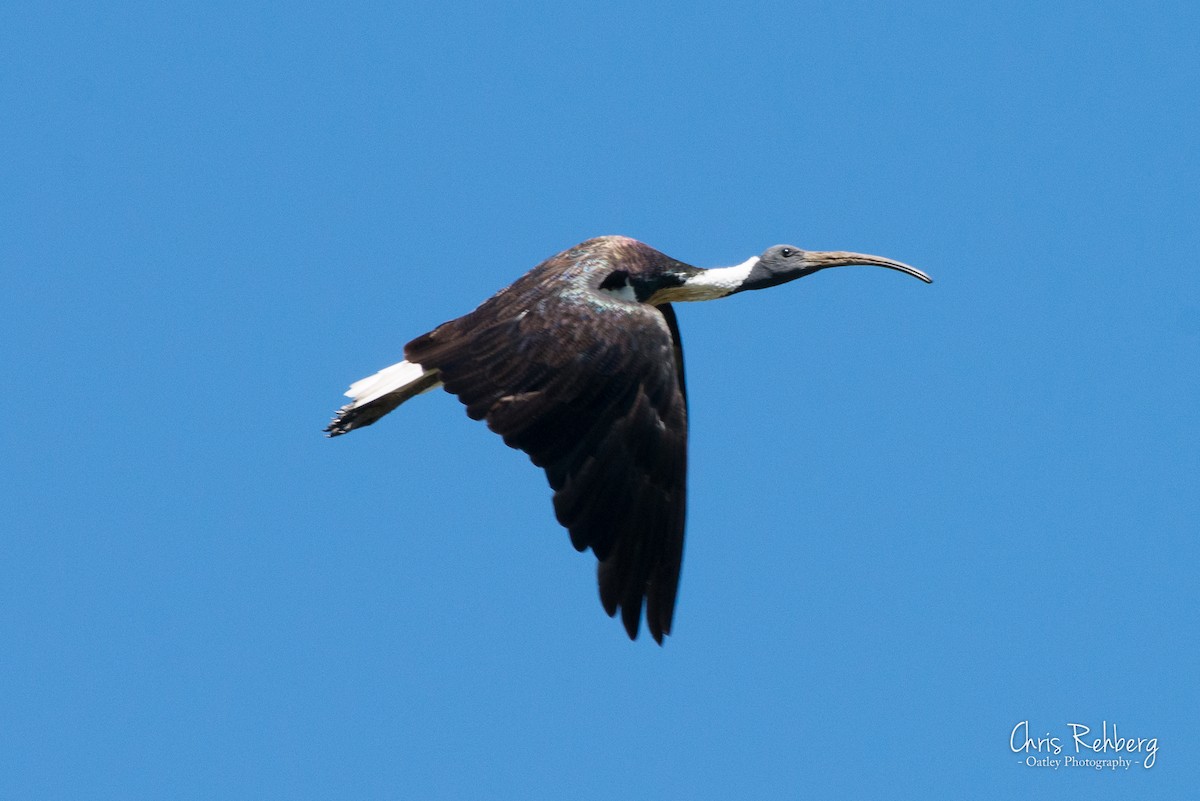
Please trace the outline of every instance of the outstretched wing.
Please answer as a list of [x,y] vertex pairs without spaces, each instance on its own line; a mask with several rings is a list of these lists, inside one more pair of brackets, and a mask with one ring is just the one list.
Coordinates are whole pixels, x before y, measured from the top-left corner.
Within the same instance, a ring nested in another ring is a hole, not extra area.
[[[659,642],[670,632],[681,564],[685,521],[687,416],[682,357],[673,309],[634,302],[581,283],[552,291],[527,291],[520,281],[468,315],[445,324],[406,345],[405,358],[427,370],[437,370],[446,389],[459,397],[471,418],[482,419],[511,446],[525,451],[548,474],[557,520],[569,530],[573,545],[580,551],[590,547],[599,560],[598,576],[601,601],[610,617],[619,610],[629,637],[637,636],[643,601],[651,635]],[[545,271],[522,280],[539,284],[563,278]]]

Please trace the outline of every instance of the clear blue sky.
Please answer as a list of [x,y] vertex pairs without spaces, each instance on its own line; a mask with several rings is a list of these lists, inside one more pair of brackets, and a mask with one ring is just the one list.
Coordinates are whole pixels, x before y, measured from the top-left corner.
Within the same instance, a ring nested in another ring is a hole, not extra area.
[[[19,4],[0,12],[0,256],[4,345],[0,573],[0,798],[657,799],[813,798],[1182,799],[1200,786],[1200,544],[1200,140],[1200,16],[1196,4],[706,3],[646,10],[643,3],[348,4]],[[664,647],[629,640],[598,606],[592,556],[576,554],[553,519],[545,477],[442,393],[421,397],[374,427],[331,442],[320,435],[348,383],[398,359],[407,340],[466,311],[542,259],[591,235],[623,233],[700,267],[733,264],[775,243],[879,253],[925,268],[935,285],[869,267],[831,271],[770,291],[680,308],[692,404],[689,531],[675,632]],[[1034,734],[1066,738],[1070,721],[1160,740],[1156,766],[1119,772],[1025,767],[1008,740],[1022,720]]]

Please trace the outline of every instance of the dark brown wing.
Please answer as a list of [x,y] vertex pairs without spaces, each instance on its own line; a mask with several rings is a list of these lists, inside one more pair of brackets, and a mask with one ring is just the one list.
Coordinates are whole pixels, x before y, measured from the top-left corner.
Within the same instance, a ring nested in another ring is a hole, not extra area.
[[511,446],[525,451],[544,470],[553,489],[555,514],[579,551],[590,547],[599,560],[598,575],[601,600],[610,617],[619,609],[629,637],[636,638],[644,599],[648,626],[656,642],[670,632],[681,564],[685,516],[687,416],[681,352],[674,310],[625,301],[579,283],[564,291],[550,291],[531,275],[474,311],[407,344],[406,358],[428,369],[437,368],[447,390],[458,396],[473,419],[482,419]]

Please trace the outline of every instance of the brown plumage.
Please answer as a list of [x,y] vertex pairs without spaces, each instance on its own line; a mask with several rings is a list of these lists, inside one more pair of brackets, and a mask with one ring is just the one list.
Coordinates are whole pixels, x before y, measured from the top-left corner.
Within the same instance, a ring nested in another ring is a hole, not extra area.
[[547,472],[557,519],[567,529],[576,550],[591,548],[599,561],[598,578],[602,605],[611,617],[619,610],[628,636],[636,638],[644,600],[648,628],[657,642],[670,632],[682,558],[686,499],[687,412],[681,347],[674,313],[669,304],[657,306],[625,300],[599,287],[617,266],[633,278],[662,276],[668,268],[694,270],[636,241],[618,236],[589,240],[542,263],[468,314],[443,324],[405,345],[405,359],[427,371],[421,382],[362,406],[347,405],[328,430],[333,435],[368,425],[409,398],[440,382],[465,405],[468,416],[482,421]]
[[483,420],[511,446],[523,450],[545,471],[552,490],[555,513],[579,551],[590,548],[597,557],[600,600],[610,617],[619,611],[628,636],[636,638],[644,604],[649,631],[658,643],[671,630],[682,558],[686,502],[687,404],[679,329],[670,302],[708,300],[751,289],[769,288],[830,267],[854,264],[880,265],[930,281],[921,271],[890,259],[849,252],[814,252],[780,244],[734,267],[703,270],[677,261],[641,243],[624,237],[602,237],[586,241],[547,260],[469,313],[407,343],[406,360],[354,384],[347,394],[355,400],[341,409],[326,431],[333,437],[370,424],[412,397],[440,385],[457,396],[473,419]]

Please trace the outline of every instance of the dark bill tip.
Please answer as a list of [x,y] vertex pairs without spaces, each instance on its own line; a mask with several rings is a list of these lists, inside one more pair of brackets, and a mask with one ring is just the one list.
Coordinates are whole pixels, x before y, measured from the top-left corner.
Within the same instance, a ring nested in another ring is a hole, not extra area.
[[811,263],[814,269],[823,269],[833,267],[858,265],[877,266],[899,271],[919,279],[928,284],[933,282],[932,278],[920,270],[902,262],[873,255],[849,252],[834,251],[830,252],[810,252],[806,252],[806,260]]

